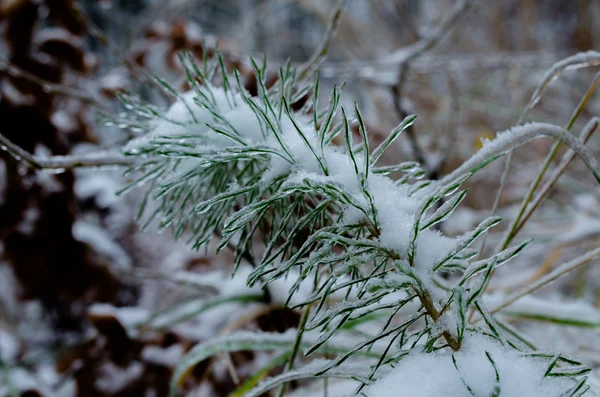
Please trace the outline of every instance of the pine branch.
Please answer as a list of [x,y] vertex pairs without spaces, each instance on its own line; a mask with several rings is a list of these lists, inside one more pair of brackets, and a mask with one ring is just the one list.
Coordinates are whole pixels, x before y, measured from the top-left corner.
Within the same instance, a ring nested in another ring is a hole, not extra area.
[[[165,112],[132,96],[124,99],[135,115],[147,118],[148,135],[127,144],[126,153],[147,161],[132,169],[138,176],[131,186],[145,185],[149,188],[140,212],[152,207],[147,222],[158,221],[159,227],[174,229],[176,238],[185,234],[196,249],[207,245],[216,233],[221,237],[218,250],[233,246],[236,270],[243,259],[255,264],[247,279],[248,286],[265,287],[284,278],[293,281],[284,305],[299,297],[300,301],[293,306],[305,308],[300,328],[288,347],[292,354],[286,372],[290,372],[307,330],[320,330],[320,336],[305,349],[304,356],[324,352],[328,343],[350,323],[374,314],[388,316],[383,327],[370,335],[362,335],[349,350],[313,371],[315,377],[339,370],[345,361],[380,342],[395,341],[397,349],[388,356],[389,347],[378,357],[377,369],[400,359],[419,343],[424,354],[445,348],[460,353],[464,340],[474,334],[487,335],[503,345],[507,344],[491,315],[480,300],[495,267],[512,260],[529,242],[503,251],[491,257],[471,262],[477,252],[469,247],[501,219],[491,217],[460,237],[448,238],[433,228],[448,218],[466,195],[458,190],[473,174],[497,158],[543,134],[565,143],[582,159],[600,183],[600,169],[588,149],[561,127],[540,123],[526,124],[502,133],[449,175],[435,181],[423,179],[424,172],[414,161],[380,168],[375,163],[397,138],[413,124],[415,116],[407,116],[375,150],[371,150],[364,120],[357,106],[353,109],[361,141],[355,144],[347,111],[339,105],[339,91],[334,88],[327,111],[319,112],[316,105],[307,113],[292,110],[298,74],[288,68],[280,70],[280,79],[277,85],[266,88],[266,66],[252,62],[257,78],[257,96],[251,96],[241,83],[239,73],[228,74],[220,56],[199,68],[190,57],[181,59],[192,91],[177,95],[177,101]],[[205,355],[219,353],[199,347],[186,355],[176,369],[171,388],[173,394],[190,367]],[[482,327],[467,323],[468,311],[474,307],[486,321]],[[449,283],[438,283],[441,273],[459,272]],[[312,104],[317,104],[318,78],[315,85],[302,88],[313,93]],[[336,135],[344,136],[345,151],[331,143]],[[394,182],[386,174],[398,171],[403,176]],[[329,304],[341,294],[346,298],[336,306]],[[311,295],[297,294],[310,283]],[[260,238],[265,248],[252,248]],[[146,200],[157,200],[156,205],[146,206]],[[210,81],[222,81],[222,87],[214,86]],[[252,256],[262,251],[261,260]],[[406,298],[396,299],[401,291]]]

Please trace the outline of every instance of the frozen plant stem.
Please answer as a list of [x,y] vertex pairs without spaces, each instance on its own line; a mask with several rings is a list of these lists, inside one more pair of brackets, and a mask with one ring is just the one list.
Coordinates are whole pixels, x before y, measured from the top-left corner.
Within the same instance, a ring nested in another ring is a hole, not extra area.
[[[428,291],[425,290],[424,293],[419,293],[421,292],[415,290],[418,297],[428,314],[435,323],[439,323],[440,316],[442,315],[442,312],[438,312],[434,305],[433,301]],[[458,339],[448,330],[443,330],[442,335],[451,349],[454,351],[460,350],[461,345]]]
[[[307,305],[303,310],[301,318],[298,326],[298,330],[297,334],[292,350],[291,354],[288,361],[286,365],[286,370],[289,371],[293,369],[295,360],[298,354],[302,340],[303,335],[310,313],[310,309],[311,305]],[[286,383],[284,383],[279,390],[278,397],[283,397],[286,387]]]
[[539,279],[526,288],[512,295],[499,305],[490,310],[491,314],[497,313],[509,306],[521,298],[530,294],[551,283],[557,279],[573,271],[582,267],[599,258],[600,258],[600,248],[590,251],[583,255],[561,265],[545,276]]
[[60,155],[48,157],[42,157],[31,154],[12,142],[0,133],[0,148],[7,152],[17,160],[36,170],[48,169],[49,170],[60,170],[78,168],[128,166],[132,166],[139,161],[134,157],[130,157],[111,152],[98,152],[91,155],[84,156],[66,155]]
[[[579,53],[555,63],[548,71],[532,95],[529,101],[518,119],[517,124],[521,124],[523,121],[527,112],[533,108],[538,103],[546,89],[554,79],[558,78],[565,70],[596,66],[600,64],[600,52],[590,51],[583,53]],[[505,187],[509,172],[513,156],[512,150],[506,158],[502,175],[500,181],[499,187],[495,197],[490,216],[494,216],[497,212],[501,197]],[[484,251],[487,239],[487,232],[483,240],[479,253],[481,255]]]
[[[500,250],[506,249],[523,225],[525,221],[521,222],[529,204],[532,199],[536,189],[537,189],[554,158],[558,152],[561,145],[561,141],[557,141],[553,145],[549,153],[546,157],[540,171],[535,179],[532,183],[525,197],[522,202],[517,215],[514,219],[504,240],[500,248]],[[580,101],[573,113],[566,127],[566,131],[570,131],[581,113],[584,107],[591,97],[600,81],[600,73],[597,73],[594,78],[589,88],[584,96]]]
[[[531,201],[522,217],[521,221],[513,233],[513,238],[518,233],[541,203],[561,176],[564,173],[571,162],[575,157],[575,153],[570,149],[563,157],[563,158],[545,185],[540,188],[539,192]],[[598,118],[594,118],[583,128],[581,135],[581,139],[583,143],[587,143],[587,141],[595,131],[597,128],[599,123]]]

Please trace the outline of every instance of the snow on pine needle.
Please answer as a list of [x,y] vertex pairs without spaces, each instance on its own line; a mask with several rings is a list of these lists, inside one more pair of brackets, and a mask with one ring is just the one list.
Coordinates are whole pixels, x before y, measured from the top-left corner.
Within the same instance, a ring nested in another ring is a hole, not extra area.
[[[370,331],[340,354],[321,365],[308,367],[314,376],[338,377],[351,360],[364,360],[367,365],[360,390],[396,365],[404,369],[403,359],[421,362],[414,354],[430,355],[454,363],[452,387],[459,383],[464,395],[479,395],[478,371],[469,371],[471,359],[487,367],[479,370],[495,374],[486,395],[505,396],[515,373],[506,363],[507,357],[525,348],[506,338],[480,299],[494,268],[512,259],[529,241],[473,263],[476,251],[469,248],[477,238],[501,221],[498,217],[484,220],[474,230],[453,238],[441,234],[435,226],[450,217],[467,193],[459,189],[478,170],[511,149],[543,134],[561,140],[578,153],[597,177],[597,165],[586,149],[561,128],[540,123],[517,128],[486,144],[480,153],[440,181],[424,180],[421,168],[414,161],[386,167],[376,163],[402,132],[416,121],[413,115],[403,120],[377,148],[371,148],[361,113],[356,106],[351,115],[340,104],[341,89],[334,87],[324,111],[319,107],[319,79],[311,84],[296,80],[295,71],[288,65],[280,70],[278,81],[267,89],[266,66],[253,63],[259,94],[253,97],[244,87],[237,72],[227,73],[220,58],[199,65],[188,54],[181,57],[191,90],[182,94],[161,81],[178,99],[165,113],[132,96],[121,97],[135,116],[132,125],[147,125],[147,134],[128,143],[124,152],[142,160],[127,172],[136,180],[126,189],[142,185],[148,190],[139,212],[146,226],[153,223],[172,230],[176,238],[185,237],[196,249],[204,246],[216,236],[221,248],[234,248],[236,269],[244,259],[254,266],[246,282],[268,289],[275,280],[293,277],[286,301],[305,309],[306,319],[296,338],[301,339],[304,330],[321,333],[309,344],[291,343],[292,363],[298,346],[303,346],[305,356],[318,355],[332,338],[371,318],[377,319]],[[557,382],[554,391],[563,387],[567,378],[574,381],[573,396],[586,388],[581,365],[575,361],[548,356],[536,357],[536,366],[520,375],[532,378],[530,385]],[[201,348],[190,351],[177,368],[170,388],[173,396],[190,367],[199,361]],[[386,347],[378,359],[368,359],[358,354],[383,343]],[[290,374],[283,373],[282,377],[258,386],[251,394],[258,396]],[[485,320],[481,326],[468,323],[467,317],[473,309]],[[392,374],[364,391],[385,389]],[[543,379],[538,378],[539,360],[547,364]],[[362,139],[355,143],[351,125],[356,125]],[[490,347],[481,360],[479,345]],[[293,106],[308,95],[309,99],[301,106]],[[346,297],[342,303],[330,304],[341,296]],[[396,180],[388,176],[393,172],[402,175]],[[552,372],[555,367],[563,371],[555,377]],[[332,143],[339,136],[343,146]],[[471,346],[465,353],[462,345]]]

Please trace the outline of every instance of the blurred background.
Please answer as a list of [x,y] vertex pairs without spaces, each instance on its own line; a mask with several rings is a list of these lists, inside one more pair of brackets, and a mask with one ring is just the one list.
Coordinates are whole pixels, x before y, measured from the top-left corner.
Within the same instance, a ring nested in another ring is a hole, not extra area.
[[[244,292],[243,282],[229,280],[231,255],[191,251],[184,241],[174,243],[167,232],[144,231],[134,222],[143,191],[121,196],[114,194],[128,184],[121,170],[32,171],[3,151],[0,158],[0,396],[166,396],[172,367],[190,346],[233,327],[280,331],[297,325],[298,313],[274,305],[231,303],[217,313],[201,309],[204,297],[218,292],[208,290],[206,280]],[[29,152],[44,156],[116,149],[142,132],[105,123],[105,115],[117,116],[125,110],[116,97],[119,92],[133,92],[163,108],[170,104],[151,83],[151,72],[184,90],[185,77],[176,54],[188,49],[200,58],[218,43],[229,68],[240,68],[251,85],[248,57],[266,58],[273,72],[288,59],[296,66],[307,60],[322,42],[335,2],[324,0],[0,0],[0,133]],[[320,69],[324,105],[334,84],[346,83],[342,101],[348,106],[357,101],[366,118],[371,139],[377,143],[408,114],[418,114],[416,125],[401,137],[386,161],[420,160],[432,179],[444,175],[479,150],[481,142],[516,124],[523,109],[544,74],[556,61],[578,52],[600,49],[600,2],[593,0],[524,0],[478,1],[455,12],[464,2],[447,0],[349,0],[330,50]],[[515,274],[523,282],[547,273],[554,265],[600,243],[599,190],[581,162],[576,159],[519,237],[535,237],[538,244],[527,250],[509,273],[502,271],[490,291],[515,288]],[[598,67],[567,72],[552,84],[541,101],[525,118],[564,126],[591,83]],[[443,223],[445,233],[460,234],[491,213],[504,163],[498,160],[469,181],[470,194],[451,222]],[[517,150],[500,203],[500,215],[511,216],[553,143],[544,138]],[[596,366],[600,363],[600,340],[595,328],[546,327],[516,319],[514,323]],[[226,396],[236,388],[224,362],[206,360],[195,368],[187,389],[194,396]],[[592,267],[567,279],[553,292],[600,306],[599,270]],[[242,379],[251,376],[265,358],[253,353],[237,353],[230,358]],[[597,93],[587,104],[572,130],[576,135],[591,117],[600,115],[600,101]],[[398,64],[406,49],[437,36],[439,40],[408,63]],[[489,236],[488,244],[491,250],[503,235],[501,229]],[[600,139],[593,136],[587,145],[598,153]],[[449,17],[456,17],[445,32]]]

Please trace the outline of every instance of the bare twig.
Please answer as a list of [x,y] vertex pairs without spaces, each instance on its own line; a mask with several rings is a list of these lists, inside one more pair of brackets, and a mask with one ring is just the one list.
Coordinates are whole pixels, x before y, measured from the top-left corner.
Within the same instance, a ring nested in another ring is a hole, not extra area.
[[458,0],[448,15],[433,34],[427,36],[415,43],[407,47],[398,50],[388,55],[382,59],[383,62],[400,64],[404,64],[410,62],[436,46],[442,41],[453,28],[459,20],[474,3],[472,0]]
[[138,160],[133,157],[129,157],[113,152],[98,152],[83,156],[69,155],[60,155],[48,157],[42,157],[31,154],[12,142],[0,133],[0,148],[10,154],[17,160],[37,170],[45,169],[50,170],[56,170],[91,167],[100,167],[133,166]]
[[83,8],[76,4],[72,7],[78,12],[80,18],[84,21],[88,28],[89,33],[100,41],[114,52],[119,59],[132,74],[136,78],[140,81],[146,83],[153,85],[157,90],[168,98],[173,98],[173,94],[167,90],[153,78],[151,74],[141,67],[132,62],[126,54],[122,52],[118,45],[107,36],[103,31],[88,15]]
[[340,0],[332,13],[327,29],[327,30],[322,42],[312,55],[306,62],[299,66],[298,71],[299,80],[303,80],[312,74],[320,65],[325,59],[337,32],[343,11],[347,4],[348,0]]
[[[441,55],[425,54],[411,62],[411,69],[416,73],[425,73],[438,72],[442,69],[448,71],[457,70],[461,71],[477,69],[504,68],[509,67],[543,66],[554,63],[558,57],[551,53],[529,52],[516,54],[504,52],[487,52],[479,54],[461,54]],[[344,79],[361,79],[384,85],[393,85],[397,83],[396,76],[397,65],[380,59],[373,60],[358,60],[334,62],[324,62],[319,71],[321,76],[327,78],[340,77]]]
[[[393,86],[398,84],[402,67],[415,62],[426,53],[437,45],[445,38],[460,19],[474,4],[475,0],[459,0],[439,26],[435,32],[406,47],[397,50],[390,54],[375,61],[374,66],[370,66],[362,64],[357,77],[373,81],[384,85]],[[399,70],[398,74],[395,78],[389,79],[381,78],[380,74],[382,74],[378,67],[380,65],[396,65],[397,70]]]
[[14,78],[22,78],[40,86],[44,92],[77,99],[86,104],[91,105],[108,112],[112,111],[108,107],[93,97],[79,90],[64,85],[52,83],[44,80],[10,63],[8,60],[0,58],[0,70],[5,71],[10,76]]
[[[398,82],[395,86],[391,87],[391,91],[393,98],[394,107],[401,120],[406,118],[409,114],[403,106],[402,107],[401,99],[405,81],[408,74],[409,64],[401,64],[398,76]],[[430,174],[429,163],[424,152],[420,146],[413,126],[411,124],[405,131],[405,133],[409,139],[414,159],[422,165],[429,176]]]
[[[382,60],[398,64],[398,73],[397,82],[392,88],[392,92],[395,108],[402,120],[409,114],[402,106],[401,101],[401,96],[412,62],[434,47],[443,40],[465,12],[472,6],[472,2],[467,0],[461,0],[456,3],[448,16],[441,24],[435,33],[420,40],[416,43],[392,53]],[[414,128],[411,126],[405,131],[410,141],[415,160],[421,164],[427,173],[429,178],[437,178],[439,164],[433,164],[426,156],[424,151],[420,146]]]

